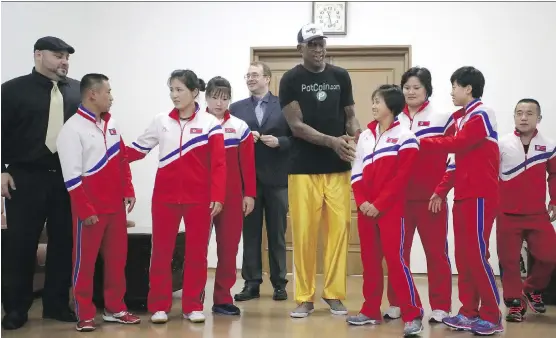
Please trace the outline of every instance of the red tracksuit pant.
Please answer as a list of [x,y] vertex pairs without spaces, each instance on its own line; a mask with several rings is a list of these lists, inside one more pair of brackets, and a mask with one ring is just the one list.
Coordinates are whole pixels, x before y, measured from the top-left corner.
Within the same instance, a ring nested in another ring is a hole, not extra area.
[[[504,299],[520,299],[523,292],[542,291],[548,286],[553,271],[556,266],[556,231],[550,222],[548,213],[533,215],[509,215],[501,213],[497,220],[497,242],[498,256],[503,270],[502,281]],[[522,283],[519,259],[521,252],[523,239],[527,241],[528,249],[535,261],[527,279]]]
[[171,264],[180,223],[183,217],[185,225],[185,248],[184,273],[182,295],[182,310],[184,314],[203,310],[202,297],[207,278],[207,257],[211,223],[211,210],[208,203],[192,204],[169,204],[152,201],[152,246],[151,263],[149,275],[150,287],[148,298],[148,310],[152,313],[159,311],[170,312],[172,305],[172,277]]
[[405,263],[403,257],[405,232],[404,227],[404,219],[401,211],[392,210],[376,219],[371,218],[358,211],[358,224],[363,272],[363,293],[365,301],[360,312],[371,319],[382,319],[380,307],[382,302],[383,288],[383,277],[382,258],[386,259],[388,270],[389,280],[396,295],[401,310],[402,318],[406,323],[417,318],[422,318],[423,312],[419,295],[409,268]]
[[454,201],[453,212],[453,222],[456,266],[458,271],[458,282],[459,298],[462,304],[459,313],[467,317],[480,316],[481,319],[494,323],[499,323],[501,316],[499,308],[500,298],[493,271],[488,261],[490,256],[489,249],[489,241],[493,225],[498,209],[498,203],[496,199],[471,198]]
[[[448,218],[447,203],[444,203],[441,210],[437,213],[433,213],[428,210],[429,201],[407,201],[405,213],[404,259],[408,267],[410,263],[411,251],[415,230],[418,230],[425,253],[427,261],[427,265],[429,290],[429,301],[432,309],[450,312],[451,308],[452,284],[452,278],[451,265],[449,260],[447,236],[448,228]],[[389,281],[387,294],[390,306],[399,306],[393,289]]]
[[236,260],[239,244],[241,238],[243,221],[243,202],[239,193],[240,197],[226,199],[223,210],[215,217],[213,221],[215,229],[217,248],[217,256],[218,260],[215,277],[215,281],[213,297],[214,304],[218,305],[223,304],[232,304],[233,302],[230,291],[236,281],[237,272],[236,267]]
[[105,307],[108,312],[117,313],[127,310],[123,299],[126,291],[126,283],[125,268],[127,260],[127,227],[126,214],[123,204],[121,212],[114,214],[98,214],[99,221],[92,225],[84,225],[82,221],[77,218],[74,222],[74,241],[73,258],[74,266],[72,280],[76,314],[80,320],[86,320],[93,319],[96,314],[96,306],[92,303],[93,287],[93,280],[96,261],[100,250],[104,263],[104,295]]

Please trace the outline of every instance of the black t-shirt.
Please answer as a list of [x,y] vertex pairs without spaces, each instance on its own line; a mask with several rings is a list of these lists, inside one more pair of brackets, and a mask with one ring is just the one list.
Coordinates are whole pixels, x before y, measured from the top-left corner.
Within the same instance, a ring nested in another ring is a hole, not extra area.
[[[346,120],[344,107],[354,104],[351,81],[349,74],[345,69],[326,63],[325,69],[319,73],[312,73],[300,64],[285,73],[280,81],[279,94],[281,108],[296,100],[300,106],[304,123],[324,134],[337,137],[346,134]],[[313,144],[300,138],[293,137],[290,166],[290,174],[318,174],[344,172],[351,170],[351,164],[344,161],[330,148]]]

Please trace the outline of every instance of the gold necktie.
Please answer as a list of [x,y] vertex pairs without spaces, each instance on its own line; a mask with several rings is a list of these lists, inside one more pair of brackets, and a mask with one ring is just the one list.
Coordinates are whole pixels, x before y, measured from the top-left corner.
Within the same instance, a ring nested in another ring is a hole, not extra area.
[[53,81],[53,87],[51,93],[48,127],[47,132],[45,144],[49,148],[52,153],[55,153],[57,149],[56,146],[56,140],[59,132],[64,122],[63,97],[58,87],[57,82]]

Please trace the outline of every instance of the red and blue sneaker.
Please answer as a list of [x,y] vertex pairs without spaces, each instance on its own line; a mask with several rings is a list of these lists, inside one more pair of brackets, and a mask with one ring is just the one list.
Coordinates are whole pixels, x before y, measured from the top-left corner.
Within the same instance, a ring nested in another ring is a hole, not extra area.
[[469,318],[461,314],[451,317],[445,317],[442,321],[444,324],[454,329],[458,330],[462,330],[466,331],[471,330],[473,324],[479,320],[479,318],[477,317]]
[[507,306],[508,310],[508,312],[506,316],[506,321],[511,322],[521,322],[525,319],[526,311],[524,304],[521,299],[510,299],[505,301],[505,305]]
[[502,326],[501,322],[496,323],[492,323],[481,319],[479,319],[472,325],[471,332],[475,334],[475,335],[488,336],[498,333],[502,333],[504,330],[503,326]]
[[542,293],[537,291],[532,291],[534,292],[523,292],[523,296],[524,296],[529,306],[534,313],[544,313],[546,312],[546,308],[542,298]]

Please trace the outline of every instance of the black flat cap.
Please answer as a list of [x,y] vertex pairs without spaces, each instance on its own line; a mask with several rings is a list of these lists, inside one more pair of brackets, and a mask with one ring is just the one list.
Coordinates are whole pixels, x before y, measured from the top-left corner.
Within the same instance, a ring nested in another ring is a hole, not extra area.
[[71,46],[59,38],[51,36],[47,36],[41,38],[37,40],[34,46],[34,50],[39,50],[62,51],[66,51],[70,54],[73,54],[76,50]]

